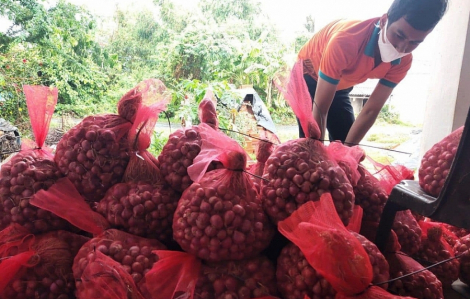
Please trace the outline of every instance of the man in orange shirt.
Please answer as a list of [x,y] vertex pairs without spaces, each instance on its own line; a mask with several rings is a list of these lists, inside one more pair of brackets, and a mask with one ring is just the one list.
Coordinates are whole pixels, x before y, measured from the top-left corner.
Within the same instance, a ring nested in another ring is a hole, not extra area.
[[[304,61],[304,77],[313,101],[313,115],[320,127],[324,139],[326,128],[328,129],[330,140],[340,140],[346,144],[352,145],[359,143],[376,120],[378,114],[395,87],[406,75],[411,66],[412,60],[411,52],[417,47],[434,28],[444,14],[447,8],[447,0],[394,0],[387,13],[380,18],[376,18],[364,21],[334,21],[319,31],[303,47],[298,54],[298,58]],[[350,92],[355,85],[363,82],[369,79],[381,79],[355,121],[349,96]],[[299,124],[300,138],[305,136]]]

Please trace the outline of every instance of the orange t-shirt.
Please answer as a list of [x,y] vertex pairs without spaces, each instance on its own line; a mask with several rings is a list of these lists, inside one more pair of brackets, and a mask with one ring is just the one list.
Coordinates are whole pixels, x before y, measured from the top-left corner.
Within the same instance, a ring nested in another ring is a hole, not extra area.
[[412,55],[410,54],[401,58],[388,63],[381,62],[376,68],[374,65],[374,55],[379,36],[380,28],[376,26],[381,18],[376,18],[363,21],[351,21],[341,20],[332,22],[317,33],[303,46],[298,55],[298,59],[303,59],[305,72],[317,81],[319,76],[323,79],[333,84],[337,84],[337,90],[345,89],[366,81],[368,79],[380,79],[379,83],[393,88],[404,78],[412,63]]

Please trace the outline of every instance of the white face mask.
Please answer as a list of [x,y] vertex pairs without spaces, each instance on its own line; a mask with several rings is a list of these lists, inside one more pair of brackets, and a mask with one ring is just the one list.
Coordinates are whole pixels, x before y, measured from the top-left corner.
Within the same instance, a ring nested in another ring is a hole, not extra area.
[[387,37],[386,30],[386,29],[388,25],[388,21],[387,19],[385,26],[384,24],[384,29],[380,29],[378,43],[382,62],[390,62],[392,61],[410,54],[411,53],[402,53],[397,51],[395,47],[391,44]]

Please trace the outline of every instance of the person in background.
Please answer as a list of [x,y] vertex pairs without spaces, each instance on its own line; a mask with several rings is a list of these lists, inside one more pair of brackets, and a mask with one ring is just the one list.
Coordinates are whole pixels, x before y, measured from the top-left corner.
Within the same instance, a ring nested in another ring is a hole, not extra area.
[[[348,145],[358,144],[373,125],[381,109],[391,94],[394,88],[406,75],[412,64],[412,57],[411,52],[419,46],[442,18],[447,8],[448,0],[395,0],[392,4],[387,13],[380,17],[363,21],[347,20],[338,20],[331,23],[314,35],[301,49],[298,54],[298,59],[303,59],[304,75],[313,103],[313,115],[320,127],[323,140],[327,128],[330,140],[339,140]],[[349,95],[354,86],[368,79],[380,79],[373,92],[356,119],[354,115]],[[299,124],[299,137],[306,137]]]

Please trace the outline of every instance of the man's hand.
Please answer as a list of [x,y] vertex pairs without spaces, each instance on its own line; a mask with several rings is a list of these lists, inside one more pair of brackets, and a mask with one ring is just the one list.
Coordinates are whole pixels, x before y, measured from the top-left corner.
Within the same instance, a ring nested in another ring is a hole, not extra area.
[[334,97],[336,91],[337,85],[330,83],[319,77],[317,82],[317,86],[313,106],[313,115],[321,131],[321,139],[323,140],[325,136],[326,126],[328,111],[330,107]]
[[355,121],[352,126],[349,132],[345,141],[345,145],[354,145],[359,143],[363,138],[374,123],[383,106],[391,94],[393,90],[393,88],[386,86],[382,84],[378,83],[376,87]]

